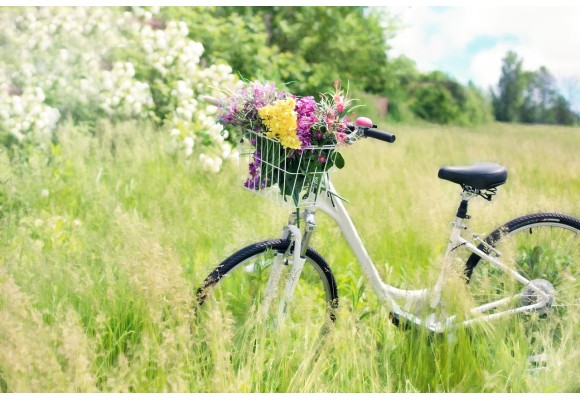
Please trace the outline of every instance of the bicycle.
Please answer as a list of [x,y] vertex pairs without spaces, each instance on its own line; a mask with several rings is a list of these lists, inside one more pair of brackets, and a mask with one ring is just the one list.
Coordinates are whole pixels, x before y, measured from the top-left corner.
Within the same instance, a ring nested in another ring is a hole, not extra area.
[[[198,304],[203,305],[211,295],[219,303],[229,303],[228,309],[245,322],[254,312],[260,320],[268,315],[275,298],[278,303],[273,321],[279,325],[290,319],[297,324],[306,319],[306,311],[319,311],[317,318],[328,323],[335,320],[339,297],[336,280],[327,262],[309,243],[316,228],[316,212],[321,211],[335,222],[355,255],[370,285],[382,304],[388,307],[390,320],[398,326],[403,320],[407,324],[421,326],[432,332],[441,333],[457,327],[495,320],[509,316],[534,314],[548,321],[553,327],[565,320],[578,326],[578,275],[580,220],[574,217],[556,213],[540,213],[525,215],[505,223],[484,238],[474,234],[470,239],[465,238],[469,202],[478,196],[491,201],[500,186],[507,182],[507,169],[499,164],[488,162],[465,166],[450,166],[441,168],[437,177],[460,185],[462,190],[460,203],[451,230],[450,237],[437,280],[432,289],[405,290],[389,285],[382,280],[326,170],[306,168],[312,175],[308,187],[298,187],[298,193],[305,193],[295,205],[287,201],[275,190],[252,190],[280,204],[295,207],[282,231],[281,237],[252,244],[243,248],[227,258],[211,272],[197,291]],[[453,261],[459,249],[467,249],[469,254],[462,273],[474,304],[465,315],[442,315],[436,312],[452,270]],[[391,143],[396,141],[395,135],[381,131],[366,118],[359,118],[352,134]],[[291,174],[284,167],[271,167],[268,174]],[[292,308],[291,300],[304,306]],[[284,292],[277,290],[285,279]],[[296,178],[285,180],[296,185]],[[310,151],[324,151],[320,147]]]

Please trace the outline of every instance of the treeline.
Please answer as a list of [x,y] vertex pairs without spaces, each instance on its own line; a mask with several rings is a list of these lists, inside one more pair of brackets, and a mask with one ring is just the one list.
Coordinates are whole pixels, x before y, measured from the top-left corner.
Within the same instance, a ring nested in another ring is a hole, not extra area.
[[580,123],[580,116],[573,111],[567,99],[559,92],[556,80],[546,67],[541,67],[536,71],[525,71],[522,67],[523,60],[515,52],[509,51],[502,61],[502,69],[497,90],[492,93],[492,99],[495,117],[497,121],[512,122],[535,123],[570,125]]
[[388,57],[389,41],[397,32],[397,20],[383,11],[365,7],[161,7],[162,18],[186,21],[190,27],[189,37],[204,44],[204,58],[208,64],[227,63],[245,79],[267,79],[279,82],[287,82],[294,93],[304,95],[327,91],[336,78],[349,83],[352,92],[362,92],[388,98],[388,116],[395,120],[411,120],[417,118],[438,123],[474,124],[494,120],[490,102],[474,84],[463,85],[441,71],[426,73],[419,72],[414,62],[406,57]]
[[443,124],[451,123],[469,125],[495,120],[531,123],[577,124],[579,116],[574,113],[566,99],[556,91],[556,81],[544,67],[535,73],[521,70],[521,61],[513,54],[505,58],[498,90],[485,93],[471,82],[465,86],[441,71],[421,73],[413,61],[405,56],[389,57],[389,43],[399,29],[397,20],[382,9],[363,7],[269,7],[161,7],[160,18],[186,21],[190,27],[189,37],[205,46],[204,59],[208,64],[225,63],[245,79],[264,79],[289,83],[291,91],[299,95],[314,94],[326,91],[335,79],[348,82],[352,92],[373,94],[388,99],[388,114],[390,119],[407,121],[417,119]]

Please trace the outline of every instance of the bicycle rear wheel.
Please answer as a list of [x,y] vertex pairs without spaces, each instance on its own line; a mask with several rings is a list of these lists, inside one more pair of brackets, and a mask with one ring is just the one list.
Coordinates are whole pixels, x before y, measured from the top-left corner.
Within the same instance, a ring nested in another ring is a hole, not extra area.
[[[551,293],[551,299],[545,307],[520,315],[516,320],[523,331],[531,354],[551,354],[571,350],[576,351],[579,337],[580,315],[580,220],[566,215],[549,213],[542,213],[523,216],[507,223],[493,232],[484,241],[499,252],[499,259],[539,287]],[[513,298],[510,302],[488,312],[496,312],[537,303],[539,296],[531,289],[473,253],[467,261],[465,273],[469,283],[468,289],[477,306],[507,298]],[[485,245],[479,245],[481,251],[488,252]]]
[[[240,250],[229,257],[209,274],[197,292],[197,299],[199,304],[218,311],[231,322],[231,326],[234,332],[234,342],[242,340],[257,319],[259,310],[263,303],[270,272],[275,263],[282,263],[282,274],[277,293],[269,307],[268,319],[275,323],[279,299],[284,290],[288,275],[293,263],[293,247],[290,240],[277,239],[252,244]],[[309,248],[305,254],[306,261],[291,301],[286,308],[284,324],[311,326],[319,326],[334,319],[334,311],[338,304],[338,296],[335,278],[325,260],[315,251]]]

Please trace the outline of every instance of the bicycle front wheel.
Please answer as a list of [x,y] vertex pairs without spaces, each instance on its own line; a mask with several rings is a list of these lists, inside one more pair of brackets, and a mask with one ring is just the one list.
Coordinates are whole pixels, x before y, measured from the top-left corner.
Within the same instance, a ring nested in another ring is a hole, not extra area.
[[[284,291],[288,275],[293,263],[293,246],[290,240],[276,239],[253,244],[240,250],[229,257],[209,274],[197,292],[198,303],[206,308],[216,309],[230,321],[235,335],[244,336],[239,332],[244,332],[257,318],[264,301],[270,273],[275,265],[281,265],[282,272],[277,293],[270,304],[268,316],[276,316],[279,298]],[[336,281],[326,261],[315,251],[309,248],[305,255],[306,261],[290,303],[285,306],[284,323],[299,324],[306,326],[318,326],[335,318],[333,312],[338,304]]]
[[[518,319],[533,354],[555,353],[563,346],[568,349],[574,349],[578,341],[578,326],[580,326],[580,220],[566,215],[550,213],[540,213],[523,216],[507,223],[493,232],[485,239],[485,243],[497,250],[497,256],[502,263],[515,270],[524,277],[543,290],[550,293],[550,300],[546,306],[526,313]],[[475,254],[472,254],[466,263],[466,276],[469,282],[468,289],[476,305],[488,304],[503,299],[511,299],[489,313],[516,308],[537,303],[540,298],[535,291]],[[491,251],[484,245],[479,245],[480,249],[485,252]]]

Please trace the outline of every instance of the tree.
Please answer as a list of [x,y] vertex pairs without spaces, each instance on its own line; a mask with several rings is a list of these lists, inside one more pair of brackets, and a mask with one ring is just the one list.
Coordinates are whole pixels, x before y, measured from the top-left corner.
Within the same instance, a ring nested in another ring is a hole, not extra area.
[[481,90],[471,81],[469,81],[466,87],[466,95],[467,99],[463,109],[464,118],[467,124],[477,124],[490,122],[494,119],[492,108],[489,98],[485,96]]
[[570,102],[563,96],[558,91],[556,80],[546,67],[542,66],[538,71],[531,72],[527,71],[523,73],[526,84],[519,120],[526,123],[560,124],[567,125],[571,125],[575,123],[576,117],[574,113],[571,109]]
[[161,7],[160,12],[161,17],[168,21],[173,20],[185,21],[189,27],[189,37],[194,40],[204,45],[203,62],[210,64],[224,63],[230,65],[234,72],[244,77],[251,78],[257,74],[274,75],[280,62],[278,58],[276,49],[266,45],[268,37],[261,15],[233,12],[237,10],[242,11],[246,7]]
[[519,118],[519,112],[522,108],[525,85],[525,78],[522,69],[522,61],[515,52],[509,51],[502,61],[502,66],[500,78],[498,83],[497,92],[492,92],[492,103],[496,120],[507,122],[517,121]]
[[[509,51],[503,59],[502,69],[497,92],[492,92],[492,102],[496,120],[509,122],[518,121],[529,123],[559,124],[570,125],[577,123],[580,118],[573,111],[569,100],[559,93],[556,79],[544,65],[536,71],[523,71],[522,66],[522,61],[515,52]],[[572,98],[576,91],[576,80],[567,80],[569,95]]]
[[552,74],[548,71],[546,67],[542,66],[536,73],[536,79],[539,92],[540,108],[540,123],[551,123],[551,115],[550,111],[554,106],[559,95],[556,85],[556,81]]
[[571,109],[569,102],[562,95],[558,95],[554,101],[554,105],[552,109],[553,122],[557,124],[566,125],[574,125],[579,122],[579,116],[574,113]]
[[465,101],[465,93],[463,87],[458,83],[450,78],[441,71],[435,71],[420,77],[418,85],[417,83],[411,93],[412,98],[411,109],[417,116],[428,121],[444,124],[459,120],[462,105]]
[[523,78],[525,82],[525,87],[523,99],[518,120],[525,123],[535,123],[539,121],[541,112],[540,109],[541,104],[540,95],[539,81],[535,72],[524,71],[523,74]]
[[419,77],[418,82],[414,84],[410,94],[411,100],[410,108],[417,116],[425,120],[442,124],[457,123],[463,125],[470,125],[485,122],[491,119],[491,113],[489,109],[489,101],[485,99],[480,90],[471,82],[465,87],[441,71],[434,71]]
[[381,25],[381,16],[362,7],[272,7],[273,27],[272,41],[279,46],[281,52],[288,52],[302,57],[311,68],[310,79],[311,85],[321,84],[317,91],[326,90],[333,73],[337,79],[350,82],[353,86],[370,93],[381,93],[385,87],[384,68],[387,61],[386,53],[388,49],[386,32]]
[[328,90],[334,81],[338,79],[354,88],[372,93],[382,93],[386,84],[384,70],[387,60],[386,52],[388,48],[387,40],[394,27],[382,25],[390,17],[365,7],[299,7],[264,6],[260,7],[192,7],[188,8],[170,7],[161,9],[162,15],[169,19],[176,18],[189,22],[191,38],[204,44],[206,50],[204,54],[209,63],[225,62],[232,66],[233,70],[248,79],[258,78],[291,83],[292,92],[300,95],[313,94]]
[[383,75],[385,82],[384,90],[381,94],[388,98],[389,118],[399,121],[409,117],[410,112],[406,110],[409,99],[409,90],[413,84],[417,82],[421,74],[419,72],[414,61],[403,55],[394,58],[388,59],[384,69]]
[[570,105],[572,109],[576,109],[576,111],[580,111],[580,94],[580,78],[577,76],[567,76],[561,80],[562,85],[563,89],[563,95]]

